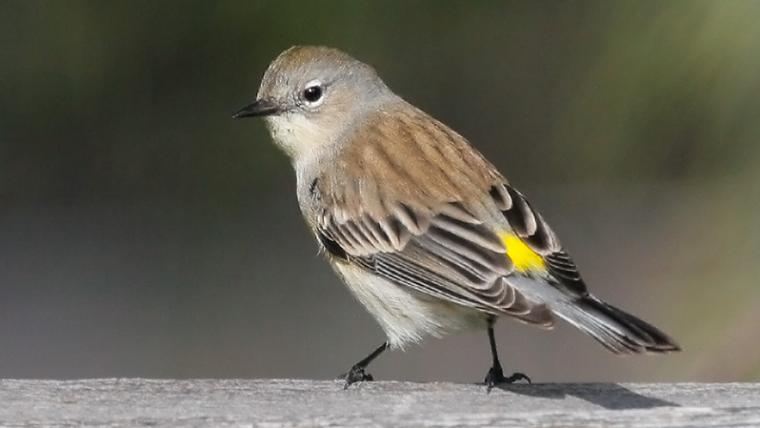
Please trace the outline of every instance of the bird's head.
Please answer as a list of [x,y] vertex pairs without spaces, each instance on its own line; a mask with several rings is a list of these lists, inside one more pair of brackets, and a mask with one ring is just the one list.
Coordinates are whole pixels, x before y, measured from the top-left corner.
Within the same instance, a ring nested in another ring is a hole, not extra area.
[[378,76],[373,68],[336,49],[326,47],[306,46],[294,46],[280,54],[270,65],[264,75],[256,99],[232,116],[238,118],[263,116],[275,142],[295,159],[316,151],[324,150],[338,142],[347,132],[361,122],[367,115],[395,97]]

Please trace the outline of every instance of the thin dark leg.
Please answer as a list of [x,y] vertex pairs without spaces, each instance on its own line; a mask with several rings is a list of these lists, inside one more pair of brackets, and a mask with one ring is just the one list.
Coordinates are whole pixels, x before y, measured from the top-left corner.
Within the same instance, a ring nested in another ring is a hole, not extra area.
[[347,373],[340,376],[345,379],[344,389],[346,389],[353,383],[364,381],[372,381],[373,379],[372,375],[365,372],[366,367],[389,347],[388,343],[386,341],[382,344],[366,357],[355,364],[352,367]]
[[495,340],[494,330],[492,324],[488,328],[488,335],[490,347],[492,358],[492,368],[497,369],[501,372],[502,368],[498,357],[497,346]]
[[499,384],[513,383],[519,380],[526,380],[529,384],[531,381],[525,374],[517,372],[508,377],[504,376],[502,367],[499,361],[495,339],[494,335],[493,324],[489,322],[488,334],[492,358],[492,366],[487,374],[484,382],[486,385],[489,393],[493,387]]

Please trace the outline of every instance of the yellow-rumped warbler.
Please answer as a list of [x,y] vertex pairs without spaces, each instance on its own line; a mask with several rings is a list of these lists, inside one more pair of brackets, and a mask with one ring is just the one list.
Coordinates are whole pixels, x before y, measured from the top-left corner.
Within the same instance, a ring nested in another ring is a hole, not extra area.
[[345,376],[346,387],[355,382],[373,379],[365,370],[369,363],[387,348],[402,348],[407,344],[420,342],[427,335],[438,337],[456,331],[481,327],[487,330],[494,362],[485,379],[489,389],[497,384],[528,378],[519,372],[505,378],[498,357],[492,328],[497,317],[506,316],[547,329],[553,326],[555,314],[594,338],[611,351],[619,354],[660,353],[680,350],[672,339],[652,325],[591,295],[573,262],[541,215],[465,138],[393,93],[369,66],[334,48],[297,46],[284,51],[268,66],[255,101],[237,112],[234,117],[264,116],[274,141],[290,156],[297,175],[298,200],[303,214],[332,267],[383,328],[388,340],[353,367]]

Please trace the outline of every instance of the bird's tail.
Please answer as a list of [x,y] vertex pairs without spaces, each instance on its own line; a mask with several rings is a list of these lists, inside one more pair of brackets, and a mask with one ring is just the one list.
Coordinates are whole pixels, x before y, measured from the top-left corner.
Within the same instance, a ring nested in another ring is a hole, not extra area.
[[609,350],[618,354],[661,353],[680,351],[679,345],[667,335],[652,325],[624,311],[606,303],[592,296],[587,296],[574,301],[560,304],[553,308],[555,313],[570,323],[593,337]]

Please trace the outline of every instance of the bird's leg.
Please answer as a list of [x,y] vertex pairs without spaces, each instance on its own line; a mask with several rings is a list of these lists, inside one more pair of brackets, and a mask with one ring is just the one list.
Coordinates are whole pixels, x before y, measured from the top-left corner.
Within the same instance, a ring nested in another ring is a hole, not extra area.
[[526,380],[529,384],[531,381],[527,375],[518,372],[514,373],[508,377],[504,376],[502,368],[498,358],[497,350],[494,335],[493,322],[489,322],[488,330],[488,334],[493,362],[491,367],[486,376],[484,381],[487,387],[487,391],[490,392],[493,387],[500,384],[510,384],[520,380]]
[[352,384],[358,382],[374,380],[371,374],[365,372],[365,370],[369,364],[388,348],[388,341],[382,344],[366,357],[355,364],[352,367],[349,371],[340,377],[345,379],[344,389],[346,389]]

